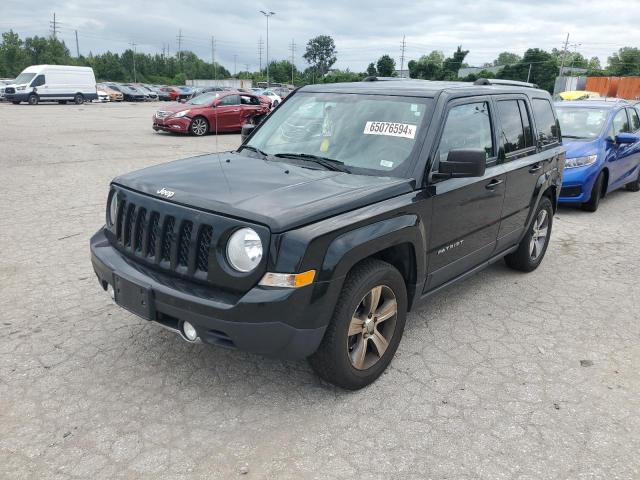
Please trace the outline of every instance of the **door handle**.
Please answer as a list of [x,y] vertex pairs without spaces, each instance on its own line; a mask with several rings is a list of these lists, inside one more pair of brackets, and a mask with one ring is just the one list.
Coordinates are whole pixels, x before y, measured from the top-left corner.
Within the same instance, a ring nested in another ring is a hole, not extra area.
[[504,180],[502,179],[493,179],[492,181],[485,186],[485,188],[489,190],[493,190],[498,186],[504,182]]
[[241,110],[239,109],[234,109],[231,111],[235,112],[239,112]]
[[535,164],[529,169],[529,173],[534,173],[540,170],[543,167],[539,164]]

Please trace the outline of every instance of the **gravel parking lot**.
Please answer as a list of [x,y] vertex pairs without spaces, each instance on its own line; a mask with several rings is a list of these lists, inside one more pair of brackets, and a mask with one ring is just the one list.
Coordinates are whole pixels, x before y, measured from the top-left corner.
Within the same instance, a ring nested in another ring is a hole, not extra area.
[[640,195],[624,191],[612,194],[594,215],[570,208],[559,210],[546,259],[538,270],[527,275],[510,271],[501,263],[435,296],[410,315],[403,340],[391,368],[372,386],[351,394],[319,382],[305,362],[283,362],[202,345],[193,345],[116,307],[98,285],[90,265],[88,239],[103,222],[109,180],[120,173],[195,154],[236,147],[240,135],[197,138],[154,133],[150,118],[157,104],[23,105],[0,104],[0,309],[0,479],[188,479],[344,479],[639,479],[640,473],[640,301],[638,239],[640,228]]

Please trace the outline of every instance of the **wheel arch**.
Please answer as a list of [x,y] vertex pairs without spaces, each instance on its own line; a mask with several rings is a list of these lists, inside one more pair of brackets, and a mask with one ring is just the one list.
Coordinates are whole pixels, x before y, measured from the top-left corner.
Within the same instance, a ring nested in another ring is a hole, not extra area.
[[608,167],[603,167],[602,172],[604,176],[601,194],[601,196],[603,199],[608,192],[610,173]]

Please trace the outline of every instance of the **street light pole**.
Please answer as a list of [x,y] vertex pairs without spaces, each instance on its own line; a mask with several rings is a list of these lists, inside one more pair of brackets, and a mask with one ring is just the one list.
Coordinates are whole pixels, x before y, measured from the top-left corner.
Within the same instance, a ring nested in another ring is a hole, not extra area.
[[269,70],[269,17],[275,15],[275,12],[271,11],[267,11],[261,10],[260,12],[266,17],[267,25],[266,48],[267,75],[267,87],[268,89],[270,85]]

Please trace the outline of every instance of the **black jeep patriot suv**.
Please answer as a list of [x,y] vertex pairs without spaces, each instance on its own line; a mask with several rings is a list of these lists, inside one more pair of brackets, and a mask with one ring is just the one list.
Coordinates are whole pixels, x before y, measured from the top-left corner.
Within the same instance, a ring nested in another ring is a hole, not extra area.
[[91,238],[92,262],[100,283],[124,309],[179,333],[184,339],[288,358],[307,358],[320,377],[345,388],[358,389],[374,381],[390,363],[402,336],[407,312],[420,300],[503,257],[514,270],[531,271],[541,263],[548,245],[565,159],[558,124],[549,94],[530,85],[504,82],[448,83],[409,80],[304,86],[291,95],[260,125],[245,128],[246,141],[235,151],[205,155],[152,167],[118,177],[112,182],[106,209],[106,225]]

